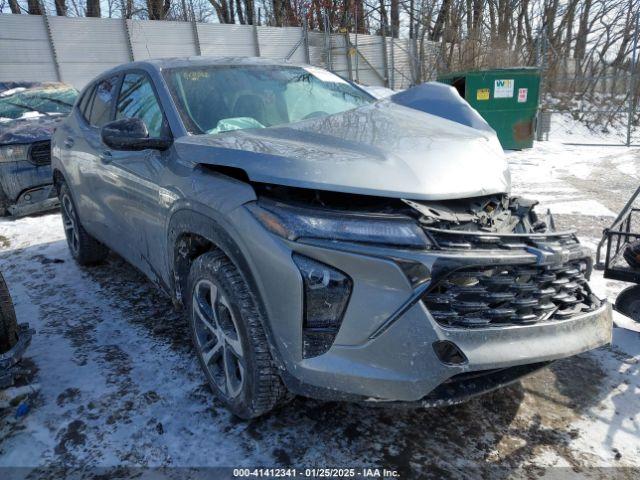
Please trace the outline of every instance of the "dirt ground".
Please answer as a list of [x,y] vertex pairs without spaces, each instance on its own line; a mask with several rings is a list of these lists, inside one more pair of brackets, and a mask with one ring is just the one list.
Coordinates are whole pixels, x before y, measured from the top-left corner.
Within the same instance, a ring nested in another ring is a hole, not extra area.
[[[15,419],[15,402],[0,409],[0,467],[29,467],[24,470],[3,470],[36,478],[75,472],[89,477],[120,478],[142,473],[136,467],[287,466],[377,467],[397,470],[403,478],[533,478],[546,477],[637,478],[640,466],[640,333],[615,327],[613,346],[557,362],[515,385],[458,406],[427,410],[390,410],[299,398],[267,417],[248,422],[234,418],[212,398],[192,352],[184,317],[173,311],[171,302],[131,267],[113,254],[103,266],[84,269],[75,265],[68,252],[57,213],[12,221],[0,220],[0,267],[9,285],[20,321],[28,321],[37,331],[25,362],[31,370],[27,401],[31,410],[26,417]],[[592,246],[637,185],[640,174],[639,150],[570,147],[552,143],[510,154],[515,192],[541,199],[541,207],[560,211],[556,218],[560,227],[576,227],[587,245]],[[624,285],[603,280],[597,271],[593,282],[598,293],[613,300]],[[168,469],[167,478],[179,474]]]

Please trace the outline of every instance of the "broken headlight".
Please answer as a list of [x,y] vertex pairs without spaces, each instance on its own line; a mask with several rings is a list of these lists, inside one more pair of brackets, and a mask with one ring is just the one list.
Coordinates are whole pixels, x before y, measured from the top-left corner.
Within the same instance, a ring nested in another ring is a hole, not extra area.
[[293,253],[293,259],[299,270],[303,279],[304,291],[303,349],[304,358],[314,357],[322,354],[329,350],[334,341],[340,327],[352,290],[352,280],[344,273],[334,268],[304,256]]
[[284,238],[294,241],[300,238],[312,238],[378,244],[385,244],[415,248],[426,248],[431,244],[423,231],[413,219],[400,215],[342,212],[302,208],[278,203],[252,204],[248,207],[254,216],[271,232]]
[[18,144],[16,145],[12,145],[0,146],[0,163],[11,162],[23,161],[28,159],[29,146],[22,144]]

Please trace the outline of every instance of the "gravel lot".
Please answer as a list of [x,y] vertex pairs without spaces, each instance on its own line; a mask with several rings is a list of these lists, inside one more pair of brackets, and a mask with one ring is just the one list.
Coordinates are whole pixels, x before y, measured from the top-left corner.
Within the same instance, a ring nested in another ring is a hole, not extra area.
[[[22,419],[14,419],[15,407],[0,408],[0,466],[33,467],[32,476],[46,476],[43,467],[92,476],[100,466],[110,479],[136,473],[135,467],[278,466],[385,467],[399,471],[406,478],[537,477],[541,475],[637,478],[638,470],[611,467],[640,467],[640,333],[616,327],[613,346],[558,362],[514,386],[458,406],[433,410],[392,411],[339,403],[326,403],[300,398],[265,418],[245,423],[234,418],[211,397],[191,350],[185,320],[173,311],[171,302],[131,267],[113,254],[105,265],[84,270],[76,266],[68,253],[58,213],[10,221],[0,220],[0,266],[13,296],[19,320],[29,322],[37,330],[25,364],[31,369],[30,413]],[[527,151],[510,153],[515,192],[540,199],[543,207],[555,210],[560,227],[576,226],[587,245],[594,246],[600,234],[637,185],[640,174],[640,150],[615,147],[572,147],[549,141]],[[613,299],[625,285],[603,280],[597,271],[593,282],[599,294]],[[619,324],[630,324],[622,316],[615,316]],[[169,469],[161,474],[169,477],[179,474]]]

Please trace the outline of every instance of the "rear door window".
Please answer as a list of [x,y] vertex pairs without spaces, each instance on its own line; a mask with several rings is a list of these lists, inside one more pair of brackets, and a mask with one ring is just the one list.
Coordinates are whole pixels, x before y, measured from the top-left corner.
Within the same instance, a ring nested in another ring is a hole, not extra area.
[[114,101],[119,77],[117,75],[101,80],[96,85],[91,108],[91,112],[89,118],[89,122],[92,126],[101,127],[110,121]]

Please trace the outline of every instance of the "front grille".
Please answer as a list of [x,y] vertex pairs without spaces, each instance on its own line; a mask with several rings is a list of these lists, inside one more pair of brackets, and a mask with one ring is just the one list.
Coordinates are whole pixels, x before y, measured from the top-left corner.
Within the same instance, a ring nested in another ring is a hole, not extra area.
[[571,232],[551,232],[543,234],[514,234],[510,235],[500,234],[493,234],[463,231],[437,229],[433,228],[424,228],[425,231],[440,249],[465,250],[509,249],[507,250],[525,249],[529,246],[537,246],[542,243],[546,248],[559,249],[574,249],[580,246],[575,233]]
[[477,267],[454,271],[440,281],[421,298],[423,302],[437,322],[443,325],[461,327],[483,327],[530,324],[540,322],[566,319],[578,314],[595,310],[600,306],[599,300],[591,292],[585,277],[590,267],[586,259],[563,264],[547,266],[533,265],[505,265],[486,267]]
[[42,141],[40,142],[36,142],[31,145],[29,152],[29,157],[32,163],[39,165],[47,165],[51,163],[51,141]]

